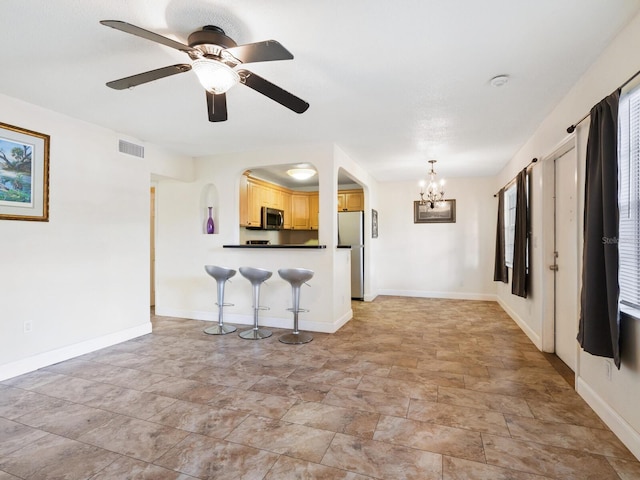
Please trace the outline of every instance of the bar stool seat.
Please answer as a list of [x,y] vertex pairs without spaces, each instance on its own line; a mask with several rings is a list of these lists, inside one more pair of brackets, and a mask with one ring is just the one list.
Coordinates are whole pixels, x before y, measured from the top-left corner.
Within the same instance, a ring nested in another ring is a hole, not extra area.
[[278,272],[281,278],[285,280],[291,284],[292,290],[293,308],[287,309],[293,312],[294,318],[294,326],[292,332],[279,337],[280,342],[288,344],[300,344],[307,343],[313,340],[313,336],[308,333],[298,331],[298,313],[309,311],[299,308],[300,290],[301,285],[311,279],[314,275],[314,271],[302,268],[290,268],[288,269],[279,269]]
[[254,340],[267,338],[271,336],[272,332],[268,330],[259,328],[258,323],[258,312],[261,310],[268,310],[268,307],[263,307],[259,306],[259,294],[261,284],[272,276],[272,272],[267,270],[253,267],[240,267],[239,270],[242,275],[249,280],[252,286],[253,292],[254,325],[252,329],[243,331],[239,333],[240,338]]
[[205,271],[217,281],[217,301],[216,305],[218,306],[218,324],[205,328],[204,333],[212,335],[222,335],[231,333],[237,330],[236,326],[224,325],[223,320],[223,306],[234,306],[230,303],[224,303],[224,289],[226,281],[233,277],[236,273],[236,270],[214,265],[205,265]]

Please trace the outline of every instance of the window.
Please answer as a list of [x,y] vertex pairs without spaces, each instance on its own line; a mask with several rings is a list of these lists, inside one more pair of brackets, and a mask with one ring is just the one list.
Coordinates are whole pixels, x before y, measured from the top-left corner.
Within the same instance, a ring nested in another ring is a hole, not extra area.
[[517,192],[516,185],[515,183],[504,192],[504,227],[505,249],[505,263],[508,268],[513,268],[514,240],[515,242],[515,226],[516,208]]
[[640,180],[640,87],[621,97],[619,109],[619,213],[620,217],[618,246],[619,250],[619,272],[620,302],[624,305],[640,310]]

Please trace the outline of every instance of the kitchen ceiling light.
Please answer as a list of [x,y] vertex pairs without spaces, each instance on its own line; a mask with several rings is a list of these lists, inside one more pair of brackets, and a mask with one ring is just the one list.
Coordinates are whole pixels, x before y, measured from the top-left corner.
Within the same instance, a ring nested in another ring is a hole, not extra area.
[[237,72],[227,65],[218,61],[205,58],[193,60],[192,67],[203,87],[212,94],[219,94],[224,93],[239,82],[240,78]]
[[423,180],[419,182],[420,190],[420,205],[428,205],[432,209],[444,203],[444,186],[445,182],[442,178],[438,183],[436,179],[436,173],[434,170],[434,165],[438,160],[430,160],[427,162],[431,164],[431,169],[429,173],[429,182],[428,184]]
[[295,168],[287,170],[287,174],[295,179],[300,180],[305,180],[310,178],[316,174],[316,170],[309,168]]

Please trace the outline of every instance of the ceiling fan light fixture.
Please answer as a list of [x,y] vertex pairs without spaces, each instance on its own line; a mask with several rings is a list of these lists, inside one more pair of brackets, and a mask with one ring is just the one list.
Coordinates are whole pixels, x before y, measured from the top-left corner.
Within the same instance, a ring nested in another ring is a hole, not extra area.
[[225,64],[211,59],[203,58],[194,60],[192,64],[192,68],[196,74],[202,86],[208,91],[213,94],[219,94],[224,93],[241,81],[238,73],[233,69]]
[[309,168],[295,168],[287,170],[287,174],[297,180],[305,180],[310,178],[316,174],[316,170]]

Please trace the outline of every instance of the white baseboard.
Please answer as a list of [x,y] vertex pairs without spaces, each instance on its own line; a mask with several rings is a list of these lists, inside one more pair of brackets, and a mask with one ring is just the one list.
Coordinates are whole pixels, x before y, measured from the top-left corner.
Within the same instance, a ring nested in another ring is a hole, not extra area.
[[485,294],[469,292],[436,292],[426,291],[404,290],[383,289],[378,291],[378,295],[387,296],[404,296],[409,297],[432,298],[467,300],[496,301],[497,297],[495,294]]
[[[350,320],[353,316],[353,312],[351,309],[341,317],[330,323],[305,320],[303,313],[299,318],[299,329],[305,331],[327,333],[334,333]],[[211,321],[218,321],[217,312],[197,311],[170,309],[156,309],[155,314],[158,316],[165,316],[196,320]],[[293,317],[284,318],[280,317],[271,317],[265,314],[268,310],[260,313],[259,322],[261,326],[276,328],[289,329],[293,329]],[[224,323],[240,325],[253,325],[254,322],[253,315],[247,315],[228,313],[225,310],[224,317]]]
[[147,322],[141,325],[124,330],[78,343],[54,350],[36,355],[0,366],[0,381],[31,372],[44,367],[67,360],[144,335],[151,333],[152,329],[151,322]]
[[498,303],[523,331],[539,350],[542,351],[542,344],[541,337],[534,331],[530,327],[524,320],[520,318],[518,314],[505,303],[498,297],[496,297]]
[[576,383],[576,389],[579,394],[599,416],[603,421],[622,442],[633,454],[640,461],[640,434],[601,398],[581,377],[578,377]]

